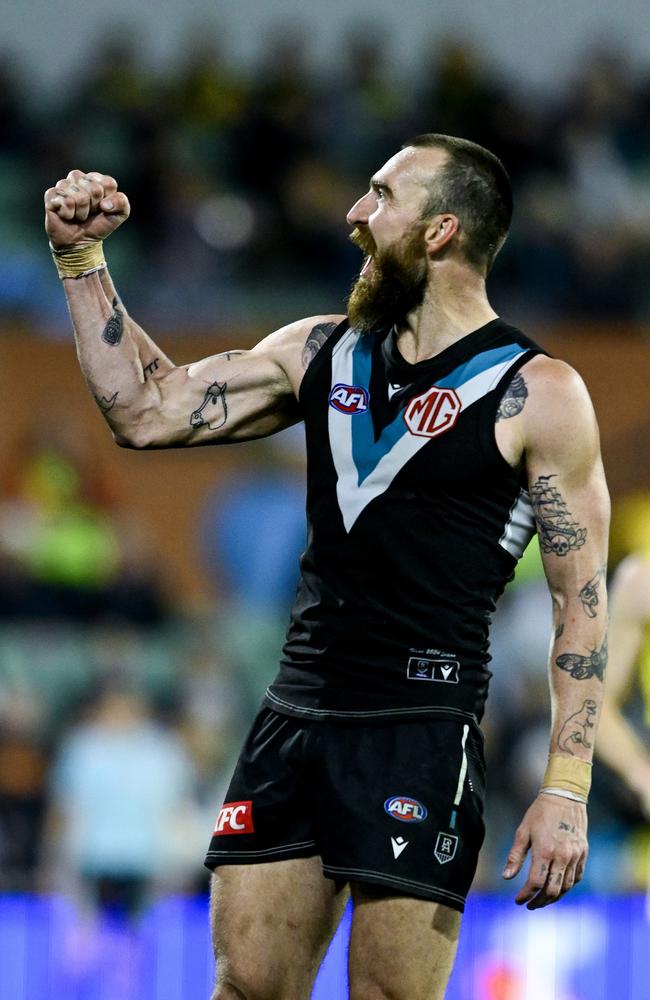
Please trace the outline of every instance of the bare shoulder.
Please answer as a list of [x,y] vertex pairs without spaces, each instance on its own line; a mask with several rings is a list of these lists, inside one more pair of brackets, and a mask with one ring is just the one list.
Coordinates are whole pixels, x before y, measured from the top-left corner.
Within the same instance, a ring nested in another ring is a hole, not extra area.
[[525,378],[530,390],[534,389],[536,396],[542,399],[547,398],[554,400],[559,396],[566,396],[582,398],[588,398],[587,390],[583,380],[576,370],[564,361],[543,355],[537,355],[521,367],[520,372]]
[[650,558],[644,554],[635,552],[625,558],[619,565],[614,575],[611,585],[612,598],[617,606],[622,605],[625,609],[627,616],[645,620],[650,619]]
[[537,356],[522,367],[521,373],[526,382],[527,392],[526,405],[522,412],[522,430],[526,444],[545,445],[557,452],[566,453],[576,449],[595,455],[599,450],[599,434],[594,410],[586,385],[578,372],[565,362],[544,356]]

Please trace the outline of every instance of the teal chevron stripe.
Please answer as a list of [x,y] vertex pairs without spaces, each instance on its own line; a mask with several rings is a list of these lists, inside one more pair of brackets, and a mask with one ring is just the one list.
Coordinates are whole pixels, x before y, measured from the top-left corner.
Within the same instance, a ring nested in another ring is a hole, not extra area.
[[482,352],[453,370],[450,374],[436,381],[436,385],[442,388],[458,388],[471,379],[492,367],[512,359],[522,352],[522,347],[518,344],[514,343]]
[[[352,428],[352,457],[358,473],[359,487],[374,470],[381,459],[392,449],[395,444],[408,430],[400,412],[382,431],[379,439],[375,441],[375,436],[372,416],[369,407],[365,412],[355,415]],[[367,337],[360,337],[353,353],[353,384],[363,386],[369,391],[372,359],[372,340]]]

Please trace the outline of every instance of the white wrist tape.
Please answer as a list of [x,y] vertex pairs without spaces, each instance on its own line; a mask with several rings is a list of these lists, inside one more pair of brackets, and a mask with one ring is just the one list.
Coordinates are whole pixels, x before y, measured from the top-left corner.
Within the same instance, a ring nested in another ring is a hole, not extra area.
[[543,787],[540,789],[540,793],[553,795],[581,803],[582,804],[587,804],[587,799],[564,789],[548,787]]

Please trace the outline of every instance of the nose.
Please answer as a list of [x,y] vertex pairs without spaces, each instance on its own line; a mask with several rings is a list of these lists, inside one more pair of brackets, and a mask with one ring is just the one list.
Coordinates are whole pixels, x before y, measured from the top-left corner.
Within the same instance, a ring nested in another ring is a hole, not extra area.
[[346,219],[349,225],[363,225],[367,224],[369,215],[372,210],[372,200],[373,192],[369,191],[354,204],[347,214]]

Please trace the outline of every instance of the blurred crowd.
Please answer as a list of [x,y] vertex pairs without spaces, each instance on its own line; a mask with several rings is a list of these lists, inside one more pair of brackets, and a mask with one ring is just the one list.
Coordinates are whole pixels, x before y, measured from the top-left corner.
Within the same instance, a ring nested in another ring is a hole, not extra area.
[[470,43],[447,37],[432,39],[415,53],[406,78],[392,63],[389,40],[369,27],[348,32],[324,69],[315,67],[315,39],[289,27],[268,38],[264,57],[247,71],[232,61],[227,41],[213,28],[197,31],[164,74],[152,69],[129,32],[104,33],[88,53],[84,70],[51,98],[36,97],[29,87],[29,69],[6,53],[0,64],[0,316],[20,318],[44,328],[65,324],[62,303],[44,246],[40,216],[41,192],[74,166],[112,173],[132,200],[132,220],[111,243],[110,260],[124,296],[142,319],[159,326],[214,326],[262,318],[268,323],[304,312],[339,311],[359,262],[358,253],[347,241],[346,211],[365,189],[369,175],[411,135],[430,130],[458,134],[485,144],[504,159],[517,195],[513,235],[496,267],[491,290],[498,309],[516,320],[576,317],[599,321],[647,321],[650,313],[647,273],[650,226],[650,71],[635,67],[623,51],[601,47],[584,49],[564,92],[544,95],[503,78]]

